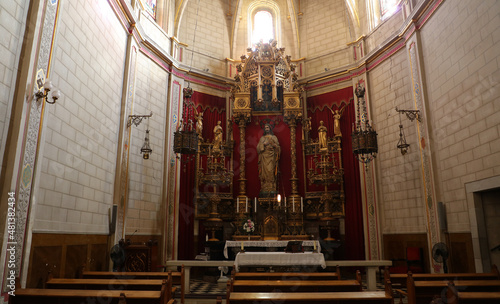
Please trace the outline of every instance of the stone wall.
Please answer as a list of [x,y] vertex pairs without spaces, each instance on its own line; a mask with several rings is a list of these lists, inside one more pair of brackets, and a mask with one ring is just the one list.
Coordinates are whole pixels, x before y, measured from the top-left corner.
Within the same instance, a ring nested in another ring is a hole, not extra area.
[[36,197],[34,230],[39,232],[98,233],[108,233],[108,211],[113,201],[113,188],[115,180],[116,159],[125,58],[126,34],[109,5],[102,5],[100,0],[92,1],[64,1],[61,6],[51,67],[53,84],[61,90],[62,96],[55,105],[47,105],[45,112],[39,158],[42,164],[39,176],[39,188],[34,191]]
[[464,185],[469,182],[499,175],[500,171],[500,87],[500,63],[498,55],[500,51],[500,3],[494,0],[477,2],[465,1],[445,1],[421,31],[422,51],[429,104],[428,108],[427,119],[432,127],[431,139],[438,189],[438,199],[446,204],[449,230],[455,232],[470,231],[465,189]]

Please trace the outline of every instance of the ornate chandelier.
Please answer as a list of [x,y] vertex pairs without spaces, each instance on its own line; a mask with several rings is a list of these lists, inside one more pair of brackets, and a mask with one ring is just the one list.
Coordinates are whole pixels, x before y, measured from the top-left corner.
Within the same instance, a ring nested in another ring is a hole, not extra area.
[[367,115],[366,105],[364,97],[365,93],[365,89],[359,82],[355,92],[358,99],[357,104],[357,108],[356,127],[353,126],[352,143],[353,152],[359,161],[365,164],[367,170],[369,162],[375,158],[378,151],[377,138],[377,134],[370,124]]
[[183,105],[183,119],[180,121],[178,129],[174,133],[174,152],[184,154],[196,154],[198,151],[198,136],[193,126],[194,122],[194,105],[191,98],[193,91],[189,86],[183,89],[184,100]]

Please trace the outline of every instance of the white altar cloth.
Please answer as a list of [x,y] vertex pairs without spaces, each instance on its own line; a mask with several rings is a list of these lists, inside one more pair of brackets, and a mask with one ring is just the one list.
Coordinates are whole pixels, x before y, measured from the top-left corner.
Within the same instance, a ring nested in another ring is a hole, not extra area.
[[[243,247],[286,247],[289,241],[267,240],[269,241],[226,241],[224,249],[224,256],[227,260],[228,256],[228,247],[241,247],[243,242]],[[321,252],[320,242],[316,240],[304,240],[302,244],[304,246],[314,247],[314,243],[316,244],[317,252]]]
[[240,266],[290,266],[321,266],[323,269],[326,268],[326,262],[322,253],[315,253],[309,252],[297,253],[275,252],[241,252],[236,255],[234,266],[237,272]]

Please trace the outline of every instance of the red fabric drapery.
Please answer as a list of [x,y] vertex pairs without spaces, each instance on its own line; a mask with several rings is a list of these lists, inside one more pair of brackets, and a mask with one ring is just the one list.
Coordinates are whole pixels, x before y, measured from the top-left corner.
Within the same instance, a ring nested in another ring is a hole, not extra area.
[[345,256],[351,259],[364,259],[364,237],[362,207],[361,190],[359,170],[359,164],[352,151],[352,143],[351,136],[353,123],[355,123],[355,104],[352,87],[343,89],[307,98],[307,103],[308,117],[312,117],[311,121],[312,129],[310,133],[312,138],[317,138],[318,134],[317,130],[321,120],[323,120],[328,129],[328,133],[330,137],[333,135],[333,116],[330,110],[335,110],[340,109],[345,106],[343,114],[340,120],[340,124],[342,135],[342,157],[344,172],[345,212]]
[[[195,210],[194,205],[195,201],[195,181],[194,177],[196,157],[192,156],[182,155],[181,160],[180,188],[179,203],[179,227],[178,250],[178,259],[194,259],[196,254],[194,240],[194,220]],[[226,113],[225,109],[226,101],[225,97],[219,97],[193,91],[192,100],[198,113],[203,113],[203,129],[202,134],[204,140],[212,141],[214,137],[213,130],[219,120],[221,121],[224,137],[226,133]],[[198,248],[202,246],[205,241],[205,233],[201,224],[199,233]],[[195,126],[193,121],[193,127]]]

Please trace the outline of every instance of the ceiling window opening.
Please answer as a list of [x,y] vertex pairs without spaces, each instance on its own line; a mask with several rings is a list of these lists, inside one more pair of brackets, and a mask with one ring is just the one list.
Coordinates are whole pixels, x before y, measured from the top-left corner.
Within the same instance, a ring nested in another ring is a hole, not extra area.
[[266,43],[273,39],[274,39],[274,34],[273,17],[270,11],[262,10],[255,13],[253,23],[252,41],[252,45],[254,45],[261,41],[261,40]]

